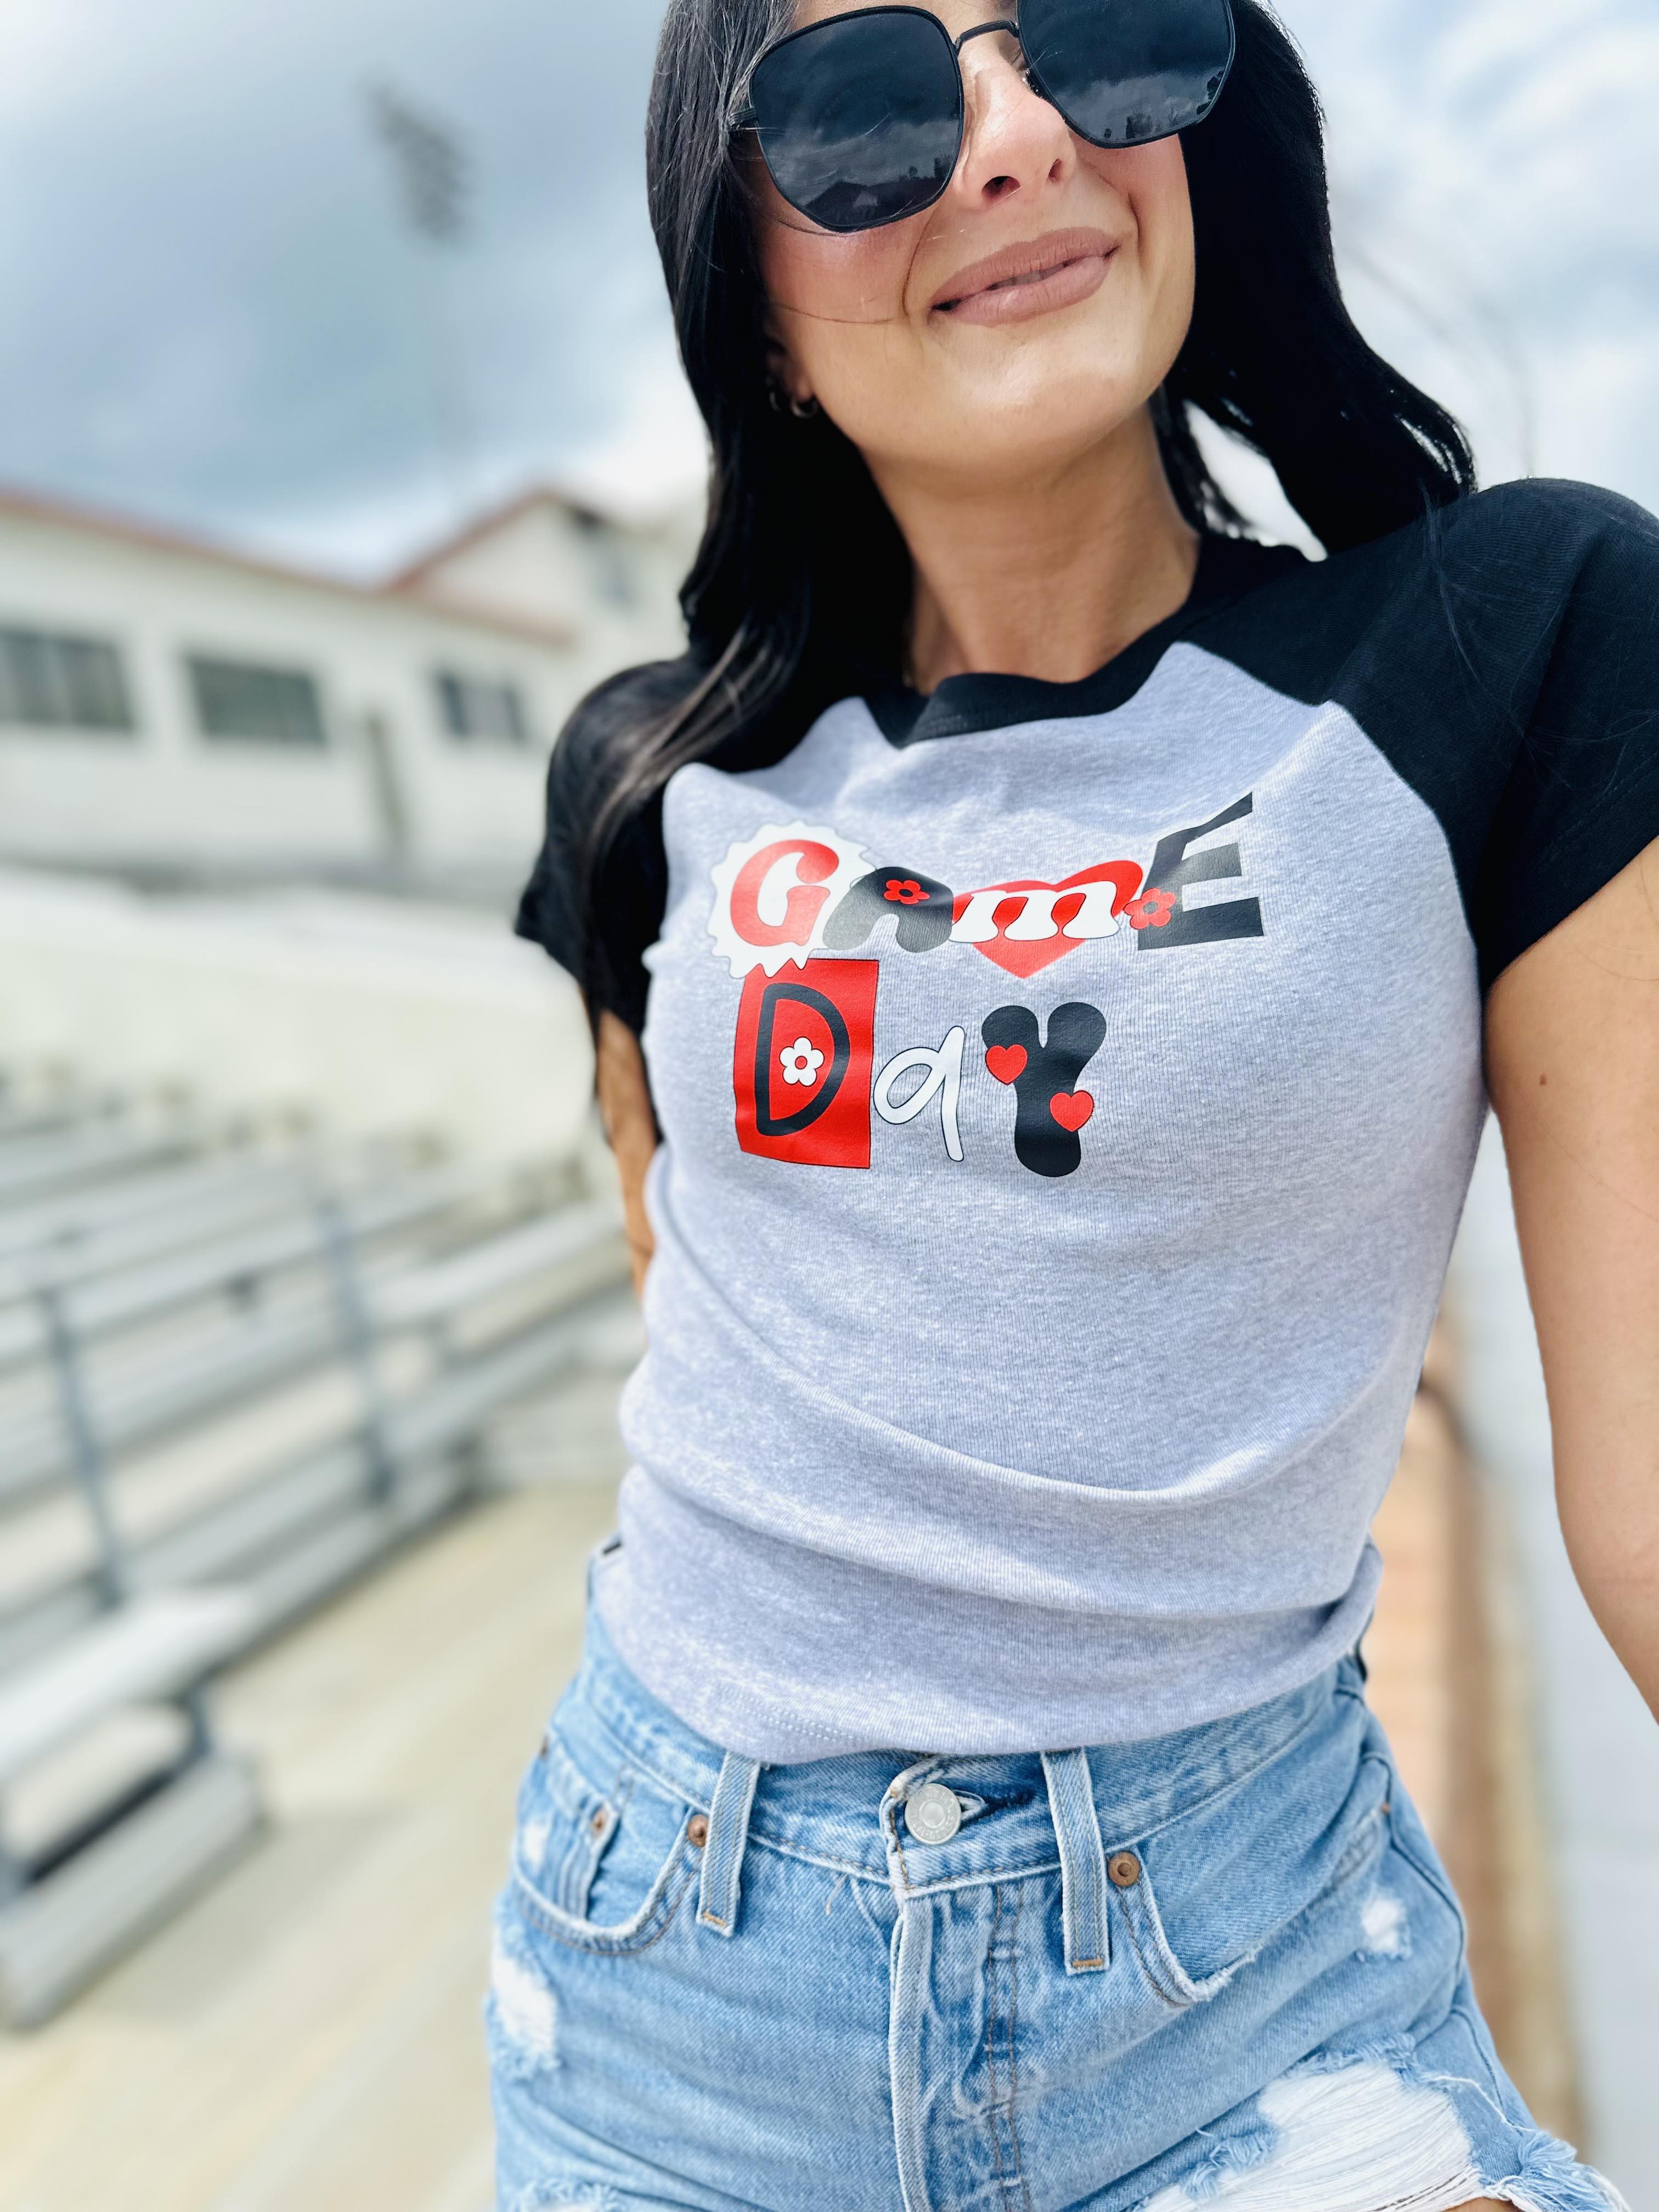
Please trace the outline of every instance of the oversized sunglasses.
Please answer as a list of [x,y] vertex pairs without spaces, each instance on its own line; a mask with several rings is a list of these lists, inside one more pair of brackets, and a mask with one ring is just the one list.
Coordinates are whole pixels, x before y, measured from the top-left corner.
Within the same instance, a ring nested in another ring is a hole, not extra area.
[[937,16],[919,7],[889,5],[858,9],[785,35],[763,52],[751,74],[749,102],[732,125],[754,129],[769,173],[785,201],[826,230],[849,234],[890,223],[925,210],[945,192],[961,152],[965,123],[959,52],[969,40],[996,32],[1018,39],[1030,81],[1078,136],[1103,149],[1133,146],[1170,137],[1204,118],[1219,95],[1235,57],[1235,29],[1229,0],[1020,0],[1018,21],[988,21],[952,39]]

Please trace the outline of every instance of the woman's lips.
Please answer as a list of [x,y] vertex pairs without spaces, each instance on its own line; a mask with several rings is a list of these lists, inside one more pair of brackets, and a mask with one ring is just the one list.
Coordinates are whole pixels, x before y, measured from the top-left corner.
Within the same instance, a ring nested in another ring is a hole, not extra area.
[[1103,282],[1116,245],[1100,233],[1060,234],[1008,249],[965,270],[947,283],[933,303],[933,311],[956,321],[989,325],[1020,321],[1078,303],[1095,292]]

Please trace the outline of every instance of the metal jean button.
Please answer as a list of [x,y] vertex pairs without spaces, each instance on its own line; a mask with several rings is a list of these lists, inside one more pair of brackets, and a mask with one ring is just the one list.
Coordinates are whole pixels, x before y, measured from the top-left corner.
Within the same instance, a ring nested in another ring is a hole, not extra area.
[[957,1832],[962,1823],[962,1808],[956,1796],[946,1785],[929,1781],[913,1791],[905,1801],[906,1826],[918,1841],[927,1844],[942,1844],[949,1841]]

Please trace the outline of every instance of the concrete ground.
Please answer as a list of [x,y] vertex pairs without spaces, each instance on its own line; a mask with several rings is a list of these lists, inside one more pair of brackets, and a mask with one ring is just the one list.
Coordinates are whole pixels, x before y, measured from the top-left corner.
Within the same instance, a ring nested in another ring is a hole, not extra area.
[[[453,1524],[227,1678],[216,1698],[223,1736],[260,1758],[271,1816],[267,1833],[231,1875],[46,2029],[0,2042],[0,2212],[485,2212],[490,2200],[489,2130],[480,2022],[490,1899],[502,1875],[514,1785],[579,1646],[585,1554],[611,1522],[615,1468],[608,1384],[598,1382],[560,1412],[527,1412],[497,1438],[503,1468],[522,1484]],[[1468,1502],[1450,1425],[1432,1397],[1421,1402],[1378,1534],[1389,1564],[1382,1607],[1369,1643],[1372,1693],[1429,1820],[1464,1874],[1477,1929],[1477,1968],[1502,2001],[1499,2032],[1530,2094],[1561,2125],[1571,2107],[1571,2071],[1549,2001],[1553,1925],[1528,1923],[1493,1871],[1492,1831],[1527,1832],[1525,1776],[1504,1811],[1470,1799],[1468,1749],[1457,1717],[1492,1705],[1492,1674],[1466,1600]],[[1543,1991],[1541,2031],[1525,1994]]]
[[503,1874],[514,1785],[580,1644],[584,1555],[611,1524],[614,1487],[601,1482],[529,1490],[502,1498],[449,1527],[225,1680],[216,1700],[222,1737],[258,1755],[271,1816],[267,1834],[230,1875],[45,2031],[0,2041],[0,2207],[6,2212],[484,2212],[491,2196],[480,2017],[490,1899]]

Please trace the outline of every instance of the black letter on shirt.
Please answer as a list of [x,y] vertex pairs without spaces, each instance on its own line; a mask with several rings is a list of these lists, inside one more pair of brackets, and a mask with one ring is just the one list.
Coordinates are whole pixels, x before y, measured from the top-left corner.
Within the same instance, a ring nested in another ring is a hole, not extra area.
[[1192,884],[1242,878],[1243,872],[1237,844],[1229,844],[1190,855],[1187,848],[1199,839],[1253,812],[1253,794],[1249,794],[1203,824],[1171,833],[1159,841],[1143,891],[1163,890],[1175,893],[1176,906],[1164,927],[1148,927],[1137,932],[1140,951],[1261,936],[1264,933],[1259,902],[1253,897],[1189,909],[1184,906],[1182,894]]
[[897,919],[897,946],[908,952],[926,952],[947,941],[953,922],[953,893],[948,886],[903,866],[876,868],[854,884],[828,920],[823,939],[826,951],[846,951],[863,945],[878,921],[889,915]]
[[1036,1015],[1023,1005],[1005,1006],[988,1015],[981,1025],[988,1071],[999,1080],[1012,1085],[1016,1095],[1015,1150],[1021,1164],[1040,1175],[1054,1178],[1074,1172],[1082,1162],[1079,1132],[1094,1112],[1092,1094],[1075,1089],[1078,1077],[1105,1038],[1107,1024],[1099,1010],[1084,1002],[1071,1002],[1056,1007],[1049,1017],[1047,1042],[1041,1042]]
[[[781,1138],[799,1134],[817,1121],[834,1102],[845,1079],[851,1059],[851,1039],[848,1024],[840,1008],[825,994],[782,976],[768,983],[762,997],[757,1024],[753,1079],[757,1133],[763,1138]],[[770,1111],[771,1079],[779,1006],[785,1003],[810,1008],[822,1018],[829,1030],[832,1053],[830,1065],[807,1102],[793,1112],[776,1116]]]

